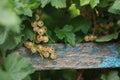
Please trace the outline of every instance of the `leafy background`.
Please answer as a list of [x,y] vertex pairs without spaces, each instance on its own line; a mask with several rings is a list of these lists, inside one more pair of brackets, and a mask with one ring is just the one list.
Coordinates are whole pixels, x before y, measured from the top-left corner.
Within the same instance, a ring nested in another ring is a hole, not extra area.
[[[40,71],[42,72],[37,71],[33,73],[35,71],[33,67],[30,64],[30,60],[26,58],[21,57],[18,52],[13,52],[14,50],[15,49],[21,46],[25,40],[33,40],[34,36],[30,23],[34,20],[34,16],[36,9],[41,9],[42,13],[41,17],[47,27],[48,31],[48,35],[50,39],[49,43],[61,43],[70,44],[73,46],[77,43],[81,42],[85,42],[84,37],[87,35],[94,35],[98,36],[95,42],[98,42],[119,41],[120,19],[120,1],[118,0],[4,0],[0,1],[0,57],[0,62],[3,62],[0,66],[0,80],[32,80],[39,79],[39,75],[40,76],[42,80],[57,80],[55,79],[62,80],[75,80],[77,76],[77,70],[73,70],[51,71]],[[118,69],[111,71],[111,69],[106,72],[103,72],[107,70],[104,70],[96,73],[99,75],[91,77],[95,70],[85,70],[84,74],[85,80],[120,80],[118,73],[119,73],[119,69]],[[107,24],[110,22],[114,23],[114,24],[111,28],[107,30],[102,27],[97,27],[101,24]],[[106,35],[102,33],[108,32],[110,33]],[[11,53],[11,54],[6,57],[7,53]],[[96,27],[99,31],[100,32],[96,31]],[[32,78],[29,77],[31,76]]]

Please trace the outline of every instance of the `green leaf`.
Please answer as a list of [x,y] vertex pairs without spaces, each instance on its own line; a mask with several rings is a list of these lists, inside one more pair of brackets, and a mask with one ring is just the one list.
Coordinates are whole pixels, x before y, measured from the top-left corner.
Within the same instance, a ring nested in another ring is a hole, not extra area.
[[61,40],[64,38],[65,38],[64,31],[61,30],[57,28],[56,27],[55,32],[57,37]]
[[24,37],[24,40],[28,40],[28,39],[32,41],[33,41],[34,37],[34,32],[28,27],[27,26],[24,30],[24,35],[23,33]]
[[119,78],[118,73],[117,71],[110,71],[108,74],[108,75],[103,74],[101,77],[102,80],[120,80],[120,76]]
[[101,37],[98,38],[97,37],[96,42],[104,42],[109,41],[113,39],[117,39],[119,34],[119,32],[112,34]]
[[7,73],[5,72],[0,68],[0,80],[12,80],[11,76]]
[[27,76],[27,77],[22,80],[31,80],[30,76]]
[[29,8],[28,8],[24,10],[24,15],[26,15],[30,17],[32,17],[32,10]]
[[90,6],[93,8],[98,5],[96,4],[99,4],[99,0],[90,0]]
[[51,5],[56,8],[58,9],[59,8],[65,8],[66,6],[66,0],[51,0]]
[[73,26],[69,25],[66,25],[61,29],[56,28],[55,31],[57,37],[61,40],[65,39],[65,42],[67,42],[73,46],[75,45],[75,34],[73,32]]
[[108,10],[110,13],[119,14],[120,14],[120,0],[115,0],[115,2],[113,4]]
[[7,58],[5,58],[3,66],[5,71],[3,71],[7,73],[5,74],[8,75],[13,79],[7,79],[10,80],[17,80],[15,79],[19,80],[22,80],[27,77],[27,76],[35,71],[35,70],[30,64],[30,60],[26,58],[24,58],[20,56],[16,53],[14,53],[10,54]]
[[76,38],[75,40],[75,34],[72,32],[67,32],[66,34],[65,32],[66,40],[67,42],[73,46],[75,46],[75,42]]
[[52,6],[58,9],[59,8],[65,8],[66,6],[66,0],[41,0],[41,7],[45,7],[47,4],[51,3]]
[[19,17],[18,17],[13,9],[13,7],[10,1],[9,3],[9,0],[4,0],[6,1],[1,1],[0,4],[0,27],[1,25],[4,26],[12,26],[12,27],[17,25],[20,24],[20,20]]
[[80,10],[76,8],[76,4],[71,4],[70,8],[69,6],[69,11],[71,15],[72,18],[77,16],[80,15]]
[[32,17],[32,12],[33,14],[32,9],[38,8],[36,7],[39,7],[40,3],[40,1],[38,0],[31,0],[33,1],[29,0],[15,0],[13,1],[14,5],[14,9],[18,15],[25,15],[31,17]]
[[99,0],[80,0],[80,5],[82,6],[90,4],[90,5],[93,9],[96,5],[97,7],[97,5],[99,2]]
[[80,5],[83,6],[89,4],[90,0],[80,0]]
[[51,0],[41,0],[41,7],[43,8],[48,4],[49,4]]
[[85,34],[87,34],[92,24],[91,20],[89,20],[85,18],[80,16],[81,17],[77,17],[72,20],[70,24],[74,27],[74,30],[72,31],[76,32],[81,31]]
[[120,26],[120,20],[118,20],[117,23],[118,26]]
[[72,31],[73,30],[73,26],[69,25],[65,25],[62,30],[62,31],[67,32]]
[[0,45],[0,49],[5,50],[7,50],[10,49],[8,50],[13,49],[20,43],[21,39],[21,36],[18,34],[10,32],[8,32],[7,36],[3,44]]
[[7,36],[8,30],[4,27],[0,27],[0,45],[3,44]]

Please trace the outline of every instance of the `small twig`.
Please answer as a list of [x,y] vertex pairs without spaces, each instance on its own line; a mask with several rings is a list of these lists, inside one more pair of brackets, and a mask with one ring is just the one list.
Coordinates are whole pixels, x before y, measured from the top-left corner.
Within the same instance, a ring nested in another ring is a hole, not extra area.
[[83,77],[83,70],[78,70],[78,76],[76,80],[84,80]]
[[38,75],[38,80],[41,80],[40,71]]

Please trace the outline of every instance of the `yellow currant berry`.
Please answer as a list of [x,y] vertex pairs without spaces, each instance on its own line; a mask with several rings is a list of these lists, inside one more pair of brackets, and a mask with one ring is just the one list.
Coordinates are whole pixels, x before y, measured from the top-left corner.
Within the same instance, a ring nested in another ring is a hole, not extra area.
[[33,47],[33,43],[28,41],[26,41],[25,43],[24,41],[24,46],[29,49],[31,49]]
[[35,14],[36,21],[37,20],[41,19],[39,18],[41,17],[37,14]]
[[54,54],[51,54],[50,57],[52,59],[56,59],[58,57]]
[[45,32],[47,31],[47,28],[45,27],[40,28]]
[[38,29],[37,32],[39,35],[42,35],[46,32],[42,29]]
[[39,42],[36,38],[35,43],[37,43],[37,44],[41,42],[40,40]]
[[44,22],[42,21],[38,21],[37,24],[40,28],[41,27],[44,25]]
[[49,40],[48,36],[43,36],[42,41],[43,39],[43,42],[47,43]]
[[53,48],[49,48],[48,52],[52,54],[53,53],[55,53],[55,50]]
[[35,21],[33,22],[31,22],[31,26],[33,27],[37,27],[37,22]]
[[50,57],[49,56],[49,53],[48,52],[44,52],[43,56],[46,58]]
[[37,36],[36,40],[39,42],[43,41],[42,40],[42,36],[38,35]]
[[43,46],[41,45],[37,45],[37,50],[43,51],[41,50],[43,50]]
[[40,8],[39,10],[38,8],[36,11],[36,14],[40,14],[41,12]]
[[34,27],[33,30],[34,32],[38,32],[39,28],[38,27]]
[[89,36],[85,36],[84,39],[86,41],[90,41]]
[[30,49],[32,53],[36,53],[37,51],[38,50],[34,47]]
[[113,22],[109,22],[109,24],[108,24],[110,27],[114,25],[114,23]]
[[95,41],[96,40],[96,36],[92,35],[91,35],[89,39],[91,40],[89,41]]

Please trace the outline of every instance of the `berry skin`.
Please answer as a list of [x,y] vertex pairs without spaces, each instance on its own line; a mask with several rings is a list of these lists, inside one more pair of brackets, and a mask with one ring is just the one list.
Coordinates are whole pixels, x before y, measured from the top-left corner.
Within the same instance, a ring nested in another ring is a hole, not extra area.
[[37,45],[37,49],[38,51],[42,51],[43,50],[43,46],[41,45]]
[[96,40],[96,36],[92,35],[90,36],[89,37],[90,42],[91,41],[95,41]]
[[36,11],[36,14],[40,14],[41,12],[40,8],[39,10],[38,8]]
[[40,28],[45,32],[47,31],[47,28],[45,27]]
[[25,43],[24,41],[24,46],[29,49],[31,49],[33,47],[33,43],[28,41],[26,41]]
[[36,40],[39,42],[43,41],[42,40],[42,36],[38,35],[37,36]]
[[48,52],[44,52],[43,56],[46,58],[50,57],[49,56],[49,53]]
[[42,38],[43,42],[47,43],[49,40],[48,36],[43,36]]
[[39,18],[41,17],[37,14],[35,14],[36,21],[37,20],[41,19]]
[[32,53],[36,53],[37,51],[38,50],[34,47],[30,49]]
[[89,36],[85,36],[84,39],[86,41],[90,41],[89,37],[90,38]]
[[52,59],[56,59],[57,58],[55,54],[51,54],[50,57]]
[[37,27],[37,22],[35,21],[36,22],[31,22],[31,26],[33,27]]
[[34,32],[38,32],[39,28],[38,27],[34,27],[33,30]]
[[37,32],[39,35],[42,35],[46,32],[42,29],[38,29]]
[[52,54],[55,53],[55,52],[53,48],[50,48],[49,47],[48,52]]
[[41,27],[44,25],[44,22],[42,21],[38,21],[37,24],[40,28]]

